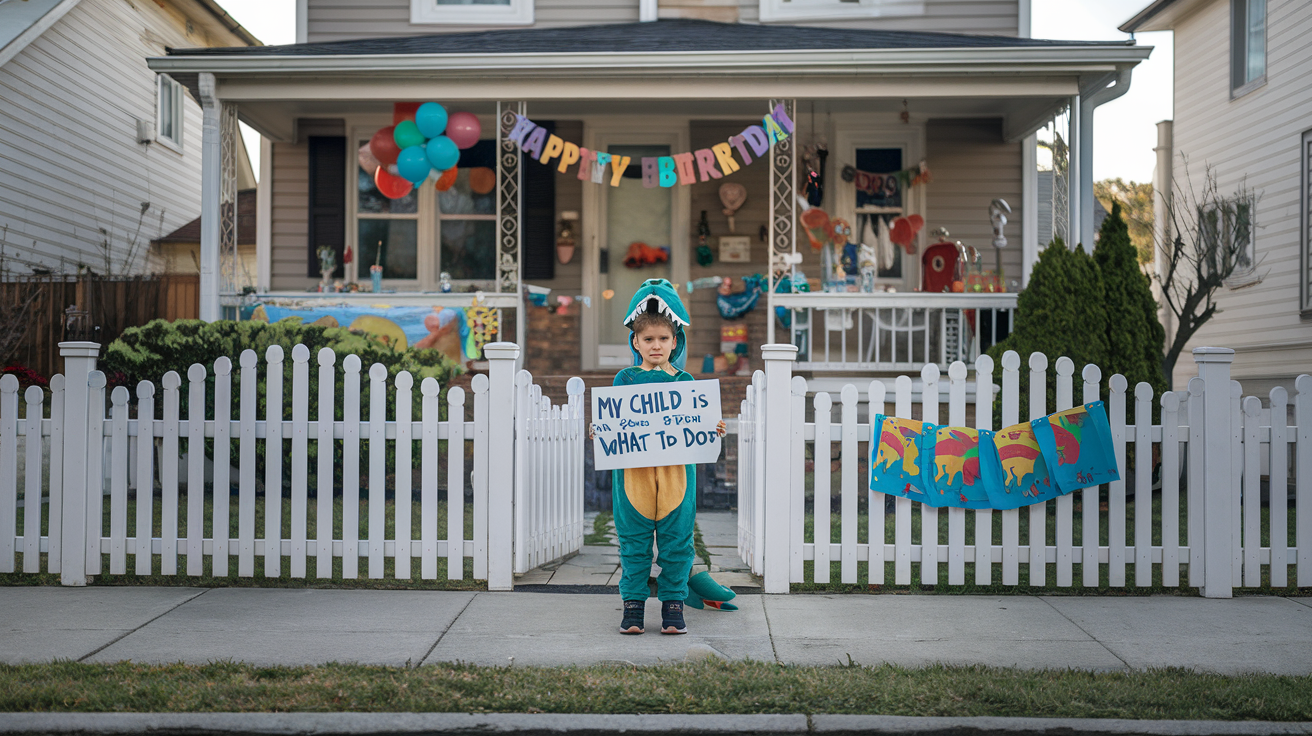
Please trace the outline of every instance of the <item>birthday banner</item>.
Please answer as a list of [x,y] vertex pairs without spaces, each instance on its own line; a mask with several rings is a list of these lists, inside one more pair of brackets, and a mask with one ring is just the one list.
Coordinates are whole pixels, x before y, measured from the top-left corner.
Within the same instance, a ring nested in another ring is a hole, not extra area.
[[592,431],[594,439],[594,465],[596,470],[712,463],[719,459],[722,443],[716,428],[722,417],[718,380],[699,380],[592,388]]
[[[781,103],[769,114],[764,116],[761,125],[750,125],[739,134],[709,148],[659,157],[643,157],[640,162],[643,186],[647,188],[682,186],[724,177],[767,155],[771,147],[793,133],[794,125]],[[516,122],[507,137],[523,152],[547,166],[555,159],[558,173],[567,173],[569,167],[578,164],[578,180],[618,187],[625,171],[632,162],[632,158],[591,150],[560,138],[523,116],[516,115]],[[735,150],[741,160],[741,166],[734,156]]]

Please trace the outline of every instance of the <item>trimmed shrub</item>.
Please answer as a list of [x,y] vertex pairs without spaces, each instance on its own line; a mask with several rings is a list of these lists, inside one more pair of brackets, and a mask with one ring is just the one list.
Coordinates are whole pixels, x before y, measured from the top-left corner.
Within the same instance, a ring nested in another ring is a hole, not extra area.
[[1149,277],[1141,271],[1138,259],[1139,252],[1132,242],[1119,203],[1114,202],[1109,216],[1104,219],[1093,255],[1102,276],[1107,323],[1108,356],[1103,366],[1105,377],[1119,372],[1127,378],[1131,396],[1138,382],[1146,382],[1152,386],[1156,398],[1170,387],[1162,371],[1164,348],[1164,330],[1158,318],[1158,305],[1153,296]]
[[[1108,317],[1104,305],[1104,289],[1100,273],[1092,258],[1079,249],[1071,250],[1059,238],[1044,249],[1034,267],[1027,288],[1019,294],[1015,331],[987,351],[995,363],[994,381],[998,381],[1001,374],[1001,357],[1007,350],[1015,350],[1021,357],[1021,389],[1019,421],[1029,419],[1028,361],[1031,353],[1040,352],[1049,358],[1049,376],[1054,374],[1056,358],[1064,356],[1073,359],[1076,369],[1075,400],[1080,399],[1079,372],[1087,363],[1106,366],[1108,353],[1107,335]],[[1047,392],[1047,412],[1055,411],[1055,391],[1050,380]],[[995,405],[995,416],[1001,419],[1000,399]]]

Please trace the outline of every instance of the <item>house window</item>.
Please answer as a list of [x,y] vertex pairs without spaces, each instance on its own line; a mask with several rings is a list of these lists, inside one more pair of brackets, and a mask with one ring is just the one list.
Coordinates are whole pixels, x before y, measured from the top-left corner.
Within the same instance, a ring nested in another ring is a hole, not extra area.
[[916,16],[924,14],[924,2],[920,0],[759,0],[760,21],[783,21]]
[[415,24],[485,24],[530,25],[534,22],[534,0],[410,0],[410,23]]
[[[855,188],[855,204],[858,222],[853,225],[862,229],[854,235],[859,241],[864,235],[868,217],[871,234],[878,235],[879,219],[884,219],[886,224],[902,212],[903,200],[900,181],[895,177],[888,177],[882,180],[882,187],[866,189]],[[903,170],[903,150],[899,148],[856,148],[855,153],[855,167],[858,171],[879,174]],[[877,278],[899,281],[903,278],[903,250],[899,247],[892,247],[892,263],[885,261],[885,254],[880,255],[880,266],[877,272]]]
[[[419,278],[418,238],[419,198],[422,187],[411,190],[406,196],[396,199],[388,199],[376,188],[373,175],[362,167],[356,166],[357,207],[357,233],[358,253],[356,275],[358,280],[368,282],[371,277],[371,266],[381,265],[384,280],[416,282]],[[368,140],[359,140],[356,149],[368,145]]]
[[1266,68],[1266,0],[1232,0],[1232,28],[1231,51],[1232,75],[1232,96],[1239,96],[1260,86],[1265,82]]
[[181,149],[183,144],[184,112],[183,104],[185,96],[181,85],[165,73],[157,76],[157,105],[156,140],[176,149]]
[[437,240],[439,244],[438,271],[449,273],[453,281],[486,281],[489,288],[495,280],[496,264],[496,202],[495,141],[484,140],[461,152],[456,182],[449,190],[437,193]]
[[1217,254],[1227,261],[1232,253],[1236,266],[1225,283],[1233,289],[1254,283],[1256,259],[1254,237],[1254,200],[1250,198],[1219,199],[1208,207],[1198,209],[1199,240],[1204,246],[1204,252]]

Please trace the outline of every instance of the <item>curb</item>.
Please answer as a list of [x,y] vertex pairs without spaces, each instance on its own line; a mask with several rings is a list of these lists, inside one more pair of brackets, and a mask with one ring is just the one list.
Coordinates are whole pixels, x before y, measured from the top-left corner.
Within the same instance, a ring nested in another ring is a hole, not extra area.
[[333,713],[4,713],[0,715],[0,735],[51,735],[84,734],[99,736],[144,733],[185,736],[225,734],[254,734],[276,736],[316,736],[508,734],[585,736],[620,733],[633,734],[807,734],[812,733],[935,736],[1027,736],[1312,736],[1312,722],[1214,721],[976,717],[971,718],[831,715],[605,715],[581,714]]

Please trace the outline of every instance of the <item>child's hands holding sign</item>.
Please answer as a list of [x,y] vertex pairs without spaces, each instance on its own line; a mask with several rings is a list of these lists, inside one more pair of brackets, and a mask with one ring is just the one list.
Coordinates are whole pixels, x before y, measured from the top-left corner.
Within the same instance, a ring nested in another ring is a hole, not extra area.
[[727,429],[726,424],[724,420],[720,420],[716,427],[717,434],[721,437],[725,436]]

